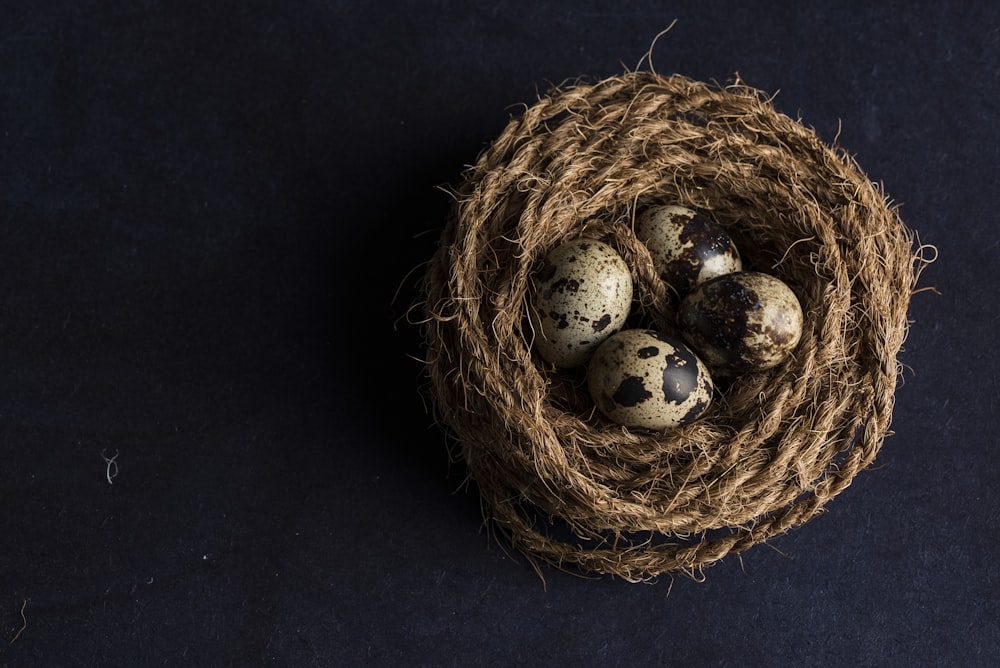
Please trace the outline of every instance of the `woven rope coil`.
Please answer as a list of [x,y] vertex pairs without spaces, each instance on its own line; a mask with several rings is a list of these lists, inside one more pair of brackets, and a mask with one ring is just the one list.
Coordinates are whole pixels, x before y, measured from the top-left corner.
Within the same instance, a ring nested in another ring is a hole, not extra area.
[[[518,550],[549,563],[640,580],[676,571],[699,577],[703,567],[810,520],[873,461],[889,429],[899,367],[896,357],[907,331],[906,310],[921,267],[909,232],[882,193],[844,151],[824,145],[811,130],[775,110],[763,93],[738,83],[725,87],[649,72],[633,72],[600,81],[556,88],[515,117],[467,171],[455,197],[455,208],[424,278],[423,328],[429,389],[438,420],[450,431],[481,495],[485,514]],[[744,256],[744,267],[777,275],[795,291],[807,316],[802,341],[791,359],[777,368],[724,382],[709,413],[691,425],[663,433],[630,430],[601,419],[587,396],[582,374],[554,369],[533,354],[529,312],[533,273],[542,257],[564,240],[585,236],[611,243],[631,266],[637,294],[631,324],[674,332],[674,301],[633,232],[634,217],[648,205],[671,202],[704,211],[729,231]]]

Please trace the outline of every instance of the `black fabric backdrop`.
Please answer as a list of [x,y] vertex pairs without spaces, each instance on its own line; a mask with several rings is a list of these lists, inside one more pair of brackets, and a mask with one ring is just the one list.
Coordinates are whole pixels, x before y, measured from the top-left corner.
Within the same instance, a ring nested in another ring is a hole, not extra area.
[[[997,258],[1000,252],[1000,12],[995,3],[870,3],[440,2],[5,2],[0,16],[0,666],[317,665],[993,665],[1000,651],[998,476]],[[452,183],[517,109],[553,83],[635,69],[654,37],[676,19],[653,53],[656,69],[721,82],[738,73],[751,85],[776,94],[775,106],[847,148],[900,206],[903,219],[940,252],[921,284],[939,290],[915,295],[893,428],[877,461],[819,519],[707,570],[705,582],[666,578],[646,586],[543,569],[544,583],[524,559],[512,555],[483,529],[475,489],[460,489],[462,469],[447,462],[444,436],[421,405],[418,335],[399,320],[414,292],[411,270],[431,254],[450,202],[439,186]]]

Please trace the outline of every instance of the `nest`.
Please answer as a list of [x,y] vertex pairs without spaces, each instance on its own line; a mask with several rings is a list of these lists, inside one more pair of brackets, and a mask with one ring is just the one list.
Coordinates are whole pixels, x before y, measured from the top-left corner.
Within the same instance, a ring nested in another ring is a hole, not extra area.
[[[843,150],[823,144],[809,128],[775,110],[767,96],[737,81],[727,87],[649,72],[633,72],[599,81],[557,87],[515,117],[466,172],[450,219],[424,277],[424,336],[429,389],[438,420],[446,427],[479,490],[487,519],[519,551],[557,566],[642,580],[673,571],[701,577],[703,567],[813,519],[874,460],[889,429],[899,366],[896,357],[907,331],[907,308],[920,268],[913,237],[883,193]],[[604,420],[587,397],[583,373],[556,369],[533,353],[529,313],[533,274],[541,258],[562,241],[583,236],[611,243],[631,266],[636,293],[631,325],[675,332],[675,301],[632,231],[635,217],[646,206],[675,203],[704,212],[728,230],[743,254],[744,268],[772,273],[794,289],[806,314],[802,339],[793,356],[779,367],[721,382],[710,412],[689,426],[658,433],[627,429]]]

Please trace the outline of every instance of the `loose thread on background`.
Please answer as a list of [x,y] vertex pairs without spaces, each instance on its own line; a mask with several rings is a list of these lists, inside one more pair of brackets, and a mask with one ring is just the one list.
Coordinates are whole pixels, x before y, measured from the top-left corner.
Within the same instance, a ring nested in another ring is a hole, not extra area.
[[100,454],[107,466],[106,473],[106,479],[109,484],[113,484],[113,478],[117,477],[119,471],[117,462],[116,461],[119,455],[119,450],[116,449],[115,454],[110,458],[106,456],[104,448]]
[[27,602],[25,598],[22,605],[20,610],[20,614],[22,618],[22,627],[18,630],[14,636],[10,641],[9,644],[13,644],[21,635],[27,627],[27,622],[25,614],[25,610]]

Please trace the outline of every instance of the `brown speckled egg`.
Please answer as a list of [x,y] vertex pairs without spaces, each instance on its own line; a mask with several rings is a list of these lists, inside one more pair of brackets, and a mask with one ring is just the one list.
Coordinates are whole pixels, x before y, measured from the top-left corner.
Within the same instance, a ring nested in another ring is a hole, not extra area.
[[700,285],[683,300],[678,311],[678,323],[684,336],[713,372],[730,375],[773,368],[790,355],[800,341],[803,324],[803,312],[795,293],[781,280],[768,274],[757,272],[739,272],[718,277]]
[[638,239],[644,243],[650,252],[656,269],[662,279],[682,298],[697,285],[717,276],[742,270],[741,258],[737,248],[725,229],[702,214],[685,207],[670,205],[661,205],[647,209],[637,218],[635,232]]
[[546,256],[534,278],[534,290],[531,313],[535,334],[534,344],[542,358],[560,367],[574,367],[585,363],[598,345],[621,328],[630,312],[633,292],[631,273],[625,261],[611,246],[595,240],[579,239],[563,243]]
[[663,430],[690,423],[705,412],[711,403],[714,386],[707,368],[691,349],[682,342],[654,330],[627,329],[615,334],[599,346],[588,366],[587,381],[590,394],[598,408],[607,418],[621,425],[656,430]]

